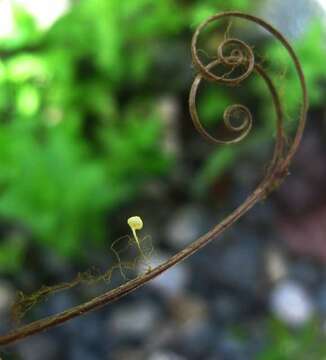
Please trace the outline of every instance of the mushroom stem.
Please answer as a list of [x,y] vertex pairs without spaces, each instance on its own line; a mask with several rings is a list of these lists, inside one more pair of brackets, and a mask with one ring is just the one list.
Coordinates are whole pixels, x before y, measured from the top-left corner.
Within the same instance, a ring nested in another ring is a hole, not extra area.
[[146,255],[141,247],[139,239],[136,232],[137,229],[134,227],[132,227],[132,232],[136,243],[138,248],[141,255],[145,261],[147,266],[151,269],[150,262],[150,261],[147,255]]

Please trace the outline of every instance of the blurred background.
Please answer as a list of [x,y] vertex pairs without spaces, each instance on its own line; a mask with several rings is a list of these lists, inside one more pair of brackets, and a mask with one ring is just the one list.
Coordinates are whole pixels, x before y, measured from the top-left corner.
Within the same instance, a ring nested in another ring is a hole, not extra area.
[[[0,0],[0,329],[1,335],[15,326],[10,319],[10,308],[19,290],[30,293],[41,287],[71,280],[92,267],[105,271],[116,261],[109,247],[115,240],[130,233],[126,220],[131,215],[140,215],[145,223],[139,237],[150,237],[154,250],[150,260],[154,265],[160,263],[204,233],[245,199],[265,173],[275,137],[274,115],[271,98],[262,81],[254,75],[237,89],[209,84],[202,84],[198,100],[199,112],[206,128],[218,137],[216,127],[226,106],[239,102],[247,105],[254,115],[254,126],[247,138],[237,145],[216,147],[209,144],[194,130],[188,111],[188,95],[195,72],[191,64],[190,47],[191,36],[199,23],[218,11],[235,9],[261,16],[280,30],[292,43],[302,62],[308,86],[311,106],[305,136],[288,178],[279,191],[255,208],[221,237],[188,260],[120,301],[0,351],[1,359],[138,360],[248,360],[326,359],[326,144],[325,110],[326,88],[326,0],[320,0],[116,0]],[[284,104],[287,130],[293,134],[300,105],[300,88],[290,59],[277,41],[256,26],[236,19],[229,27],[229,32],[254,46],[257,59],[273,77]],[[22,321],[29,322],[76,305],[123,282],[121,274],[116,270],[111,282],[81,286],[52,296],[33,307]],[[207,63],[214,56],[217,44],[223,40],[228,22],[222,21],[201,37],[201,54]]]

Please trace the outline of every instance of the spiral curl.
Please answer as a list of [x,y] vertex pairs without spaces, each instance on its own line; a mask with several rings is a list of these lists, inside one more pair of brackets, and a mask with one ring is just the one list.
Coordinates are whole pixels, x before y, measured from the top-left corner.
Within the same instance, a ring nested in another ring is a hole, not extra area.
[[[201,123],[198,113],[196,101],[198,90],[202,80],[209,81],[219,85],[237,86],[254,73],[262,77],[266,84],[272,96],[276,115],[276,119],[277,139],[272,164],[279,158],[288,156],[286,162],[289,162],[296,150],[301,138],[305,123],[306,113],[308,107],[307,92],[303,74],[299,61],[291,46],[279,31],[263,20],[251,15],[239,12],[225,12],[214,15],[199,25],[194,34],[192,39],[191,48],[193,63],[198,72],[192,85],[189,98],[189,107],[190,113],[194,126],[201,135],[209,141],[218,144],[231,144],[240,142],[247,136],[252,128],[253,122],[253,118],[250,111],[246,106],[238,104],[229,106],[225,111],[223,116],[225,128],[231,132],[233,136],[232,139],[223,140],[215,137],[208,133]],[[275,87],[271,79],[260,65],[255,62],[255,57],[252,48],[243,41],[235,38],[226,38],[217,48],[217,58],[205,66],[199,56],[198,41],[201,34],[208,25],[223,18],[233,18],[231,17],[241,18],[256,23],[277,38],[287,50],[296,68],[301,84],[303,99],[303,104],[297,133],[292,145],[292,148],[288,150],[288,154],[284,155],[285,151],[283,117],[282,107]],[[232,116],[237,113],[243,115],[241,124],[237,127],[231,123]],[[217,75],[212,71],[220,65],[225,66],[229,71],[222,75]],[[232,78],[231,75],[235,69],[241,69],[240,74]],[[226,50],[231,47],[235,47],[230,51]]]

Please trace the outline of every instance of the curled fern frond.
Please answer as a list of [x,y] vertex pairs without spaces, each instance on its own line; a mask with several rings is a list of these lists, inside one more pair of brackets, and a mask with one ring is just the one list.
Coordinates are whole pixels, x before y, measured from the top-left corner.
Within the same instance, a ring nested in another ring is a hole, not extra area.
[[[308,98],[304,75],[298,57],[290,44],[280,32],[261,18],[240,12],[223,12],[215,15],[203,22],[195,31],[191,45],[193,63],[198,72],[191,89],[189,99],[189,107],[192,120],[197,130],[205,139],[216,144],[231,144],[239,142],[248,136],[253,125],[253,118],[249,109],[243,105],[235,104],[226,109],[224,115],[224,122],[226,129],[232,134],[231,138],[225,139],[217,139],[207,132],[201,123],[197,112],[196,97],[201,82],[205,80],[220,85],[237,86],[254,73],[263,79],[271,95],[274,104],[276,117],[276,137],[273,155],[267,167],[267,172],[257,187],[245,200],[242,204],[208,232],[160,265],[114,289],[94,298],[87,302],[52,316],[31,323],[14,330],[8,334],[0,337],[0,345],[7,345],[65,322],[71,319],[97,309],[122,297],[135,290],[195,253],[220,235],[229,228],[258,202],[264,199],[271,191],[275,190],[287,175],[290,163],[299,146],[305,126],[308,107]],[[240,39],[230,38],[226,35],[224,41],[216,48],[216,58],[206,65],[201,62],[197,45],[198,39],[205,27],[227,17],[227,19],[240,18],[256,24],[271,34],[287,51],[293,63],[300,82],[302,99],[299,119],[296,132],[291,143],[286,139],[282,107],[278,93],[270,77],[260,64],[256,62],[253,49]],[[218,75],[212,70],[221,65],[228,70],[225,74]],[[242,123],[236,126],[231,121],[234,116],[241,117]]]

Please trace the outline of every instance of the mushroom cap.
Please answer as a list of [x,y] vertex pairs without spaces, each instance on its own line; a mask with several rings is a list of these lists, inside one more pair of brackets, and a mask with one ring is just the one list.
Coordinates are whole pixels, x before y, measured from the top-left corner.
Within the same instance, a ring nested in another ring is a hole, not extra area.
[[142,219],[138,216],[135,216],[131,217],[127,220],[128,224],[128,225],[132,228],[130,229],[139,230],[143,228],[143,223]]

